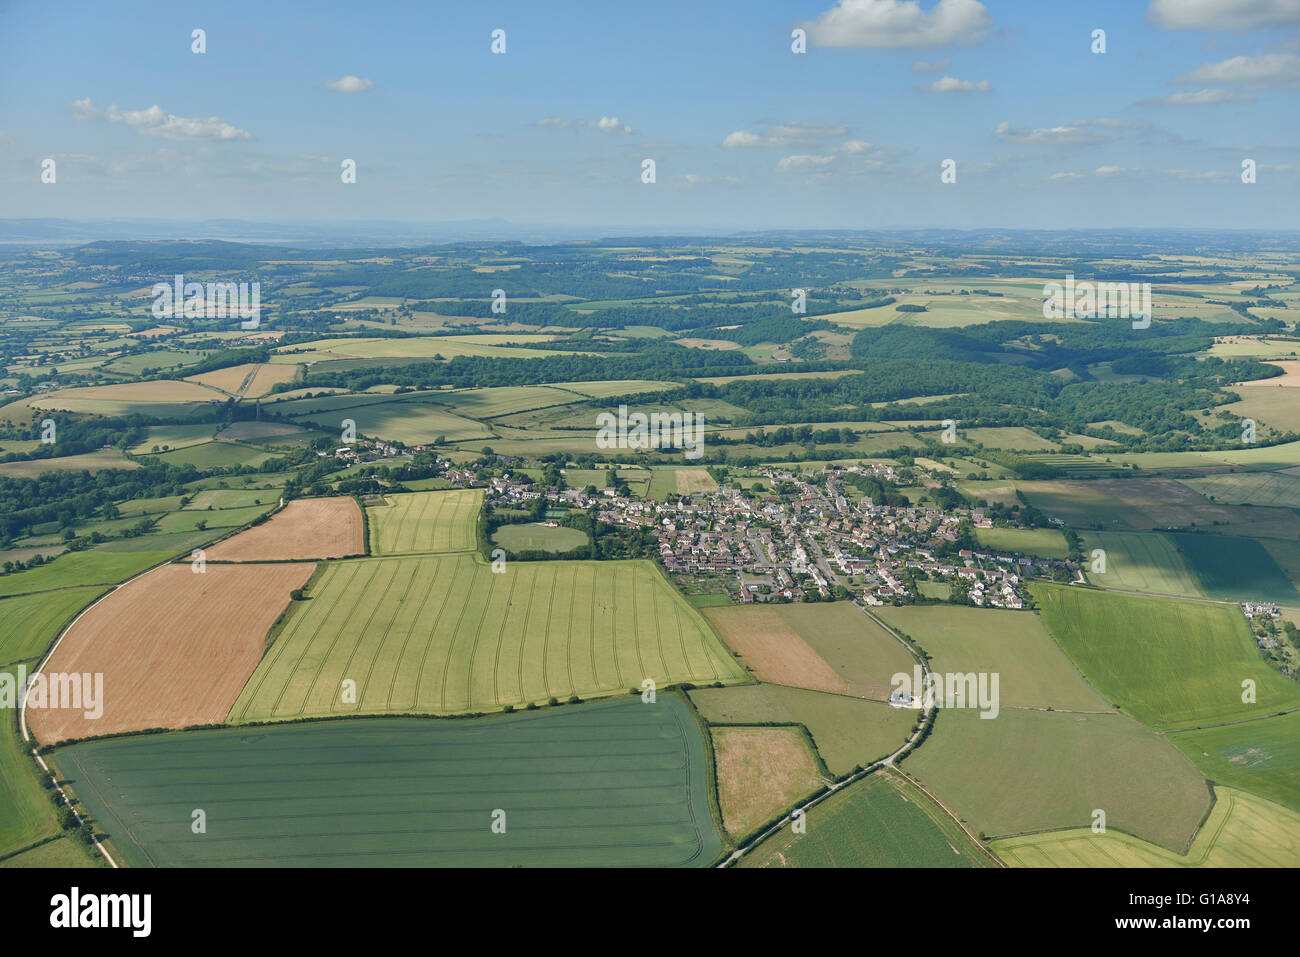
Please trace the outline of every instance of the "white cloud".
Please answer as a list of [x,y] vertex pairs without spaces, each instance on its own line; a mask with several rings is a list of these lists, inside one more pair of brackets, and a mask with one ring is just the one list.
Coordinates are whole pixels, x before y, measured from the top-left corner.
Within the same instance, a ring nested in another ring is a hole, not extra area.
[[1080,174],[1073,172],[1058,172],[1053,174],[1048,178],[1051,180],[1064,180],[1080,178]]
[[826,155],[801,154],[784,157],[776,164],[776,172],[789,172],[807,169],[817,169],[823,167],[832,162],[834,157]]
[[796,122],[776,125],[760,133],[742,130],[732,132],[723,139],[722,146],[730,148],[755,148],[760,147],[783,148],[797,145],[818,143],[847,135],[850,129],[842,124],[826,124],[814,122]]
[[933,47],[978,42],[993,22],[984,6],[977,0],[941,0],[928,11],[922,9],[918,0],[836,0],[836,5],[815,20],[804,25],[814,43],[822,46],[876,49]]
[[838,148],[841,152],[852,154],[859,154],[871,152],[874,147],[870,142],[859,139],[850,139],[841,144]]
[[1194,92],[1179,93],[1159,98],[1150,98],[1139,101],[1139,105],[1151,107],[1211,105],[1239,102],[1249,102],[1255,100],[1252,94],[1235,93],[1219,88],[1207,88]]
[[101,114],[95,107],[90,97],[72,102],[72,106],[75,118],[85,120],[103,118],[110,122],[125,124],[143,135],[178,141],[195,140],[216,140],[221,141],[254,139],[253,134],[215,117],[199,118],[184,117],[169,113],[156,104],[144,110],[123,110],[112,104]]
[[1240,84],[1252,87],[1291,87],[1300,86],[1300,55],[1276,53],[1257,56],[1239,56],[1215,63],[1206,64],[1186,74],[1175,78],[1175,82]]
[[943,59],[934,61],[916,61],[911,66],[912,72],[941,72],[947,69],[950,63],[950,59]]
[[369,91],[373,89],[375,85],[371,80],[353,75],[346,75],[336,80],[328,81],[323,85],[329,88],[344,93],[356,93]]
[[1024,143],[1029,145],[1054,147],[1086,145],[1106,141],[1109,137],[1087,132],[1075,126],[1060,126],[1049,128],[1028,129],[1012,127],[1009,122],[1003,121],[994,130],[995,135],[1004,140]]
[[1119,166],[1109,165],[1099,166],[1094,172],[1097,176],[1106,176],[1115,175],[1127,172],[1125,168]]
[[991,86],[988,80],[978,81],[961,80],[950,76],[945,76],[928,85],[916,88],[922,92],[957,92],[961,93],[976,92],[987,92],[991,90]]
[[635,132],[630,126],[622,122],[617,117],[603,116],[597,120],[593,121],[582,119],[571,120],[558,117],[547,117],[536,122],[536,126],[549,129],[570,129],[574,130],[593,129],[608,135],[627,135]]
[[1155,26],[1165,29],[1245,30],[1300,22],[1300,0],[1152,0],[1147,12],[1148,18]]

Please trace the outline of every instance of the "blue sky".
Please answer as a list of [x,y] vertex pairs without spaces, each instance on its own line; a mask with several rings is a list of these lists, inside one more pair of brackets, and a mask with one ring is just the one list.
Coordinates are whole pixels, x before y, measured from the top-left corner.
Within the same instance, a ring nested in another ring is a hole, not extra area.
[[[465,220],[692,229],[1163,226],[1296,228],[1300,193],[1300,0],[1121,0],[1088,4],[984,0],[767,0],[630,3],[117,3],[7,4],[0,0],[0,217]],[[357,162],[357,183],[339,182],[343,159]],[[491,31],[506,30],[506,54],[491,53]],[[207,53],[191,53],[193,29],[206,30]],[[807,31],[807,54],[790,51],[795,28]],[[656,160],[656,183],[640,182],[644,158]],[[944,159],[956,160],[957,182],[939,180]],[[45,158],[56,160],[56,183],[40,182]],[[1240,182],[1244,159],[1257,163],[1256,183]],[[1106,30],[1106,53],[1090,51],[1097,28]]]

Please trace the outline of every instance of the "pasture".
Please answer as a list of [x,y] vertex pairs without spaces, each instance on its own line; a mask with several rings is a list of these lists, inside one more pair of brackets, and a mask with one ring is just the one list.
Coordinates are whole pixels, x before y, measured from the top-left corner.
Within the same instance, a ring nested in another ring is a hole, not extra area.
[[1183,484],[1212,501],[1235,505],[1246,504],[1257,506],[1272,506],[1286,508],[1300,508],[1300,477],[1284,472],[1232,472],[1180,480]]
[[1185,753],[1207,778],[1215,782],[1254,793],[1300,812],[1300,711],[1247,722],[1168,734],[1167,739]]
[[514,553],[532,550],[559,553],[565,553],[588,544],[590,540],[588,534],[578,529],[537,523],[503,525],[492,535],[492,542]]
[[1204,594],[1211,598],[1232,601],[1269,601],[1292,607],[1300,607],[1300,592],[1260,542],[1250,538],[1172,533],[1170,537],[1190,565]]
[[999,675],[999,700],[1003,706],[1099,712],[1113,711],[1108,702],[1088,684],[1048,632],[1039,616],[1029,612],[961,606],[920,605],[872,609],[874,613],[896,630],[910,637],[931,656],[930,668],[939,673],[995,673]]
[[[1083,532],[1081,538],[1084,544],[1084,569],[1089,581],[1102,588],[1138,591],[1183,597],[1204,597],[1194,574],[1171,539],[1158,532],[1104,532]],[[1105,572],[1093,571],[1095,549],[1104,550]]]
[[[701,731],[679,698],[662,694],[653,706],[634,698],[468,722],[389,718],[131,737],[81,744],[56,751],[54,759],[126,863],[135,866],[554,866],[706,866],[719,855],[722,843],[709,807],[707,759]],[[208,834],[193,835],[190,810],[199,805],[207,812]],[[496,810],[504,812],[505,833],[492,830]]]
[[[1034,583],[1031,589],[1048,629],[1087,678],[1109,700],[1151,727],[1165,729],[1241,720],[1300,705],[1300,688],[1274,671],[1259,656],[1240,609],[1232,605],[1120,594],[1090,589]],[[1252,679],[1256,685],[1256,702],[1242,702],[1243,679]]]
[[726,831],[739,840],[785,812],[801,799],[817,790],[824,783],[802,730],[790,727],[732,727],[711,728],[719,802]]
[[1064,537],[1060,531],[1050,528],[1039,529],[1006,527],[992,527],[990,528],[976,528],[975,535],[978,543],[988,549],[1010,552],[1020,555],[1064,559],[1068,556],[1068,549]]
[[851,784],[807,812],[807,832],[798,835],[787,826],[761,843],[740,861],[739,867],[893,867],[910,868],[933,867],[991,867],[995,863],[936,802],[898,775],[882,771]]
[[[500,710],[575,695],[586,698],[627,692],[649,677],[659,688],[677,682],[743,681],[743,671],[720,645],[705,622],[648,561],[508,563],[504,574],[496,574],[476,555],[463,553],[437,556],[386,558],[330,563],[288,619],[230,713],[232,723],[345,714],[420,713],[449,714]],[[355,700],[344,700],[343,681],[355,681]]]
[[1250,794],[1228,788],[1216,788],[1216,804],[1186,854],[1172,852],[1112,828],[1098,835],[1089,828],[1047,832],[994,841],[991,845],[996,854],[1013,867],[1093,867],[1116,868],[1175,867],[1240,868],[1294,868],[1300,865],[1300,815]]
[[105,546],[63,554],[53,561],[40,566],[0,577],[0,597],[28,594],[78,586],[115,584],[171,557],[177,552],[160,548],[160,543],[150,536],[131,541],[145,547],[141,550],[121,551]]
[[689,696],[705,720],[712,726],[760,724],[799,724],[809,732],[817,752],[833,775],[841,777],[891,753],[906,741],[916,721],[916,712],[890,706],[883,702],[771,684],[758,684],[721,688],[701,688],[690,691]]
[[141,467],[138,463],[127,458],[118,449],[102,450],[92,452],[66,456],[0,463],[0,476],[17,479],[34,478],[49,472],[72,471],[88,471],[93,474],[106,469],[135,470]]
[[1175,747],[1127,716],[1003,709],[995,719],[985,720],[973,709],[940,710],[934,732],[920,748],[908,755],[903,767],[973,828],[995,837],[1053,828],[1091,826],[1093,809],[1104,809],[1108,826],[1124,830],[1164,847],[1181,851],[1209,806],[1209,792],[1199,772]]
[[104,587],[65,588],[52,592],[0,599],[0,664],[17,663],[37,658],[45,652],[60,630],[82,610],[106,591]]
[[366,518],[369,524],[371,553],[377,555],[414,554],[473,550],[476,546],[476,523],[483,497],[482,490],[461,490],[421,492],[386,496],[382,505],[367,505]]

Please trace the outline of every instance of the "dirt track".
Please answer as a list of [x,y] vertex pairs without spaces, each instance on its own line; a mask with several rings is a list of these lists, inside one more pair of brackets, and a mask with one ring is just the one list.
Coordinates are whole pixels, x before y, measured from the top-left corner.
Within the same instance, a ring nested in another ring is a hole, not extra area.
[[305,583],[316,566],[312,563],[260,565],[207,565],[205,573],[195,573],[188,563],[163,565],[123,585],[96,604],[69,628],[42,673],[103,673],[103,714],[97,719],[85,718],[84,709],[28,707],[25,717],[40,743],[151,728],[222,722],[261,657],[267,632],[289,601],[289,592]]
[[363,518],[355,500],[351,496],[294,500],[266,522],[238,534],[207,549],[206,556],[209,561],[256,561],[334,558],[362,553],[364,549]]

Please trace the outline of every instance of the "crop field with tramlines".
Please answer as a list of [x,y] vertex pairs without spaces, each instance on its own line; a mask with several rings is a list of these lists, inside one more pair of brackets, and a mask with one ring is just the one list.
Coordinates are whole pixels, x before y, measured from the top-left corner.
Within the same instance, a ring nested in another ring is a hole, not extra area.
[[[532,703],[626,693],[650,678],[658,688],[677,682],[705,683],[743,681],[744,673],[696,610],[647,562],[512,562],[498,575],[477,555],[451,554],[439,556],[381,558],[331,563],[295,607],[230,712],[229,721],[240,722],[354,714],[401,713],[455,714],[525,707]],[[347,700],[345,682],[354,682],[355,696]]]

